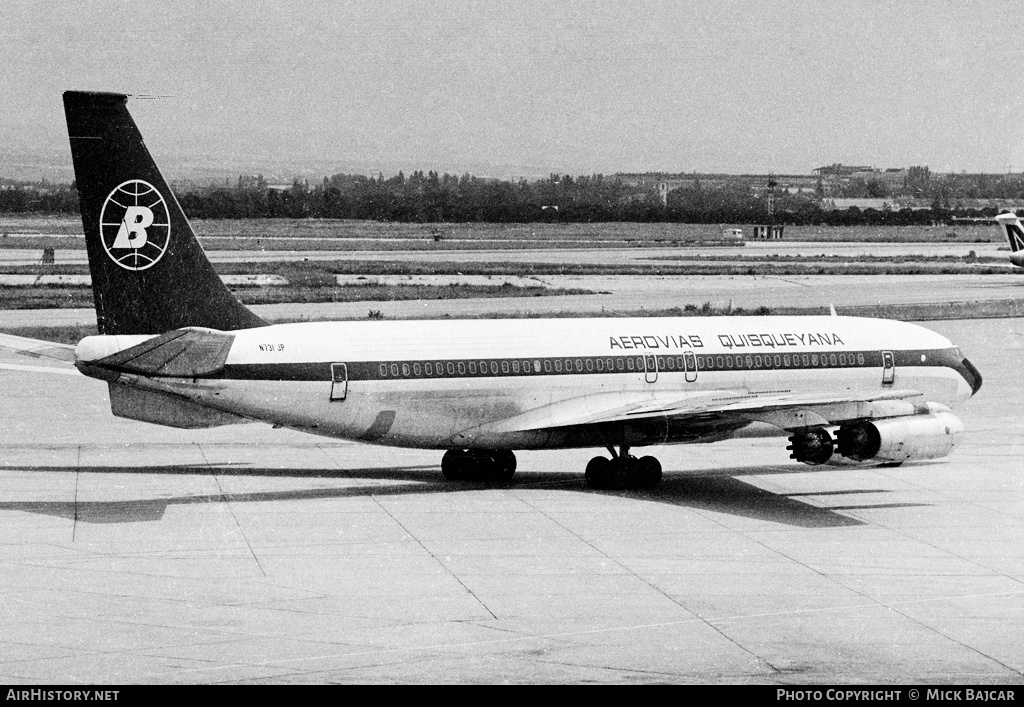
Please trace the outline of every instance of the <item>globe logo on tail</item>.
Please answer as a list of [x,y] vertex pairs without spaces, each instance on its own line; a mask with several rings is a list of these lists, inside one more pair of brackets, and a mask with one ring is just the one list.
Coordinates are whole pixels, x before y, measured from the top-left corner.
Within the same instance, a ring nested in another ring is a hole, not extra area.
[[169,211],[162,195],[150,184],[141,180],[129,180],[116,187],[105,200],[100,216],[100,233],[103,246],[109,257],[118,265],[128,270],[139,271],[149,268],[156,264],[164,254],[169,243],[170,229]]

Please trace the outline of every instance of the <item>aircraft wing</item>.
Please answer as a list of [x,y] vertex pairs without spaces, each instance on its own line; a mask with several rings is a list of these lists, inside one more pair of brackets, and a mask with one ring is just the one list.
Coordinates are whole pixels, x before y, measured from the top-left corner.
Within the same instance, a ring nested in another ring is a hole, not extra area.
[[545,406],[461,433],[466,436],[481,432],[517,432],[578,426],[658,419],[681,421],[714,417],[739,422],[765,422],[784,429],[833,424],[848,420],[911,414],[915,404],[924,402],[922,394],[914,390],[896,390],[844,396],[825,396],[813,394],[773,393],[757,394],[744,390],[714,390],[694,393],[613,393],[590,395]]

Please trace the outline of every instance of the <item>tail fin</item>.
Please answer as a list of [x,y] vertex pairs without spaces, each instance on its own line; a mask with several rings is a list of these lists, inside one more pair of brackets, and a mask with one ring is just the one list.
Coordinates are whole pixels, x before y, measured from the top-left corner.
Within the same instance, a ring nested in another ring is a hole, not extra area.
[[998,214],[995,219],[1004,231],[1009,243],[1011,251],[1010,260],[1015,265],[1024,267],[1024,230],[1018,217],[1014,212]]
[[242,305],[223,283],[208,260],[178,202],[154,162],[126,106],[128,97],[123,94],[67,91],[63,96],[92,281],[99,333],[104,334],[157,334],[191,325],[229,331],[262,326],[266,323]]

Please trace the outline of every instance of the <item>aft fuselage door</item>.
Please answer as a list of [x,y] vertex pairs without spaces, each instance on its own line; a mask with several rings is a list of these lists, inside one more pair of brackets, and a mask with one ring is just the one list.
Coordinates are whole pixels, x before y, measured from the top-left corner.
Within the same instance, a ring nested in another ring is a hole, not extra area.
[[686,351],[683,355],[685,374],[685,380],[690,383],[695,382],[697,378],[697,362],[694,354],[690,351]]
[[347,364],[343,363],[333,363],[331,367],[332,383],[330,401],[342,401],[346,399],[348,385]]
[[894,360],[894,354],[890,351],[882,351],[883,367],[883,371],[882,386],[892,386],[894,382],[895,369]]
[[645,371],[645,379],[647,383],[656,383],[658,375],[657,357],[653,355],[649,354],[643,356]]

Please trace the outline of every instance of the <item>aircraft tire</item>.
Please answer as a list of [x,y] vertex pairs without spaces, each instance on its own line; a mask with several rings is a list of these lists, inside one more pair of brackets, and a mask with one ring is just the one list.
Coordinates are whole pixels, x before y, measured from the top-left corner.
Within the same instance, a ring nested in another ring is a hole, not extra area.
[[634,475],[637,487],[644,489],[652,489],[658,485],[662,478],[662,468],[660,463],[654,456],[644,456],[637,461]]
[[588,487],[592,489],[599,490],[608,488],[609,484],[609,473],[612,462],[604,457],[598,456],[591,459],[587,465],[585,475],[585,480]]
[[496,450],[490,454],[491,463],[490,476],[497,481],[508,481],[512,479],[515,473],[517,466],[517,461],[514,453],[510,450]]
[[637,473],[637,461],[636,457],[630,456],[620,456],[611,460],[609,464],[608,484],[608,488],[619,490],[628,488],[634,484]]
[[442,473],[446,480],[453,481],[463,481],[469,479],[469,460],[468,455],[465,451],[458,449],[447,450],[443,456],[441,462],[441,467]]

